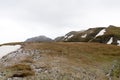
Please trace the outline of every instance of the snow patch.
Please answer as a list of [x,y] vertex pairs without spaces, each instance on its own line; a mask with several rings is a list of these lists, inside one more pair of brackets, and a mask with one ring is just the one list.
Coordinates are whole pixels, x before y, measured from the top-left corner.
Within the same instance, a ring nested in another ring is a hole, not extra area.
[[81,36],[82,38],[86,38],[87,34],[85,34]]
[[116,46],[120,46],[120,40],[117,40],[118,45]]
[[71,35],[67,37],[69,38],[68,39],[74,36],[75,35]]
[[69,36],[65,35],[64,38],[67,38]]
[[66,42],[69,38],[70,38],[74,36],[73,34],[71,35],[66,35],[64,38]]
[[1,58],[9,53],[10,53],[17,50],[22,46],[20,45],[2,45],[4,46],[0,46],[0,58]]
[[106,29],[102,29],[95,37],[101,36],[102,34],[103,36],[106,31]]
[[108,40],[107,44],[111,44],[113,41],[113,37],[111,37],[109,41]]

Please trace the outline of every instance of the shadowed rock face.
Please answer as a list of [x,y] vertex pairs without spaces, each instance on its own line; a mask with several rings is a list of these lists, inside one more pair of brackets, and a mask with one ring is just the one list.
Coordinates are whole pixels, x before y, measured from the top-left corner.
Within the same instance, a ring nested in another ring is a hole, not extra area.
[[25,42],[52,42],[53,40],[52,39],[45,36],[36,36],[38,37],[33,37],[26,40]]

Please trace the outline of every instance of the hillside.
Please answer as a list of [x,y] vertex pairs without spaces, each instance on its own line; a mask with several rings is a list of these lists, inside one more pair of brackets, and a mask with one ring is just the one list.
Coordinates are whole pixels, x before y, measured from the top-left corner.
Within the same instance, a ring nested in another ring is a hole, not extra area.
[[[120,47],[112,45],[109,45],[97,43],[91,43],[71,42],[63,42],[43,43],[36,43],[31,42],[27,43],[17,43],[22,46],[21,48],[5,56],[1,59],[0,60],[0,80],[111,80],[109,79],[116,80],[120,80]],[[11,44],[13,43],[9,44],[7,45],[13,45]]]
[[58,39],[54,39],[57,41],[72,42],[96,42],[108,44],[120,45],[120,27],[116,27],[116,26],[111,25],[107,27],[103,27],[91,28],[87,30],[83,31],[73,31],[68,33],[64,36]]
[[52,39],[42,35],[43,36],[31,37],[33,38],[29,38],[24,42],[53,42],[53,40]]

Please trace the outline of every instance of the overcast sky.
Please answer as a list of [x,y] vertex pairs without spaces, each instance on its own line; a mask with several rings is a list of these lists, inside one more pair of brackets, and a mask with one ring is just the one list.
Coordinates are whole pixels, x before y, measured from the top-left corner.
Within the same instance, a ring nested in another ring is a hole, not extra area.
[[42,35],[45,35],[51,38],[55,38],[55,37],[63,35],[68,32],[71,31],[75,30],[77,31],[87,29],[91,27],[102,27],[110,25],[120,26],[120,0],[0,0],[0,43],[9,42],[19,41],[23,41],[28,38],[30,37]]

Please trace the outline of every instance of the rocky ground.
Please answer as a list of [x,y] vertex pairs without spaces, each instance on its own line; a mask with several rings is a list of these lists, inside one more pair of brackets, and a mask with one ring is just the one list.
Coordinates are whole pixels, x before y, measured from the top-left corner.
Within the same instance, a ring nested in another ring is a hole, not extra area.
[[[93,44],[90,45],[95,46],[90,48],[85,51],[82,51],[83,49],[80,48],[84,47],[83,48],[87,45],[85,44],[77,43],[79,44],[73,43],[31,43],[27,43],[21,46],[23,47],[3,57],[0,61],[0,80],[119,80],[120,74],[120,66],[118,61],[117,61],[119,57],[111,56],[107,56],[111,58],[103,57],[102,58],[106,60],[98,60],[97,58],[100,58],[101,55],[97,54],[98,56],[100,56],[94,59],[95,61],[92,60],[95,55],[92,52],[91,57],[88,53],[85,52],[93,51],[91,52],[95,51],[92,49],[94,48],[98,49],[98,47]],[[104,54],[108,52],[107,49],[110,48],[115,47],[116,46],[111,46],[107,45],[107,46],[102,44],[101,46],[99,43],[99,48],[104,46],[107,48],[103,48],[104,50]],[[112,50],[115,50],[120,49],[119,47],[117,47]],[[78,48],[78,45],[80,49],[79,49],[75,49]],[[85,45],[85,46],[83,46],[81,45]],[[101,54],[103,53],[102,51]],[[76,57],[75,55],[76,53]]]

